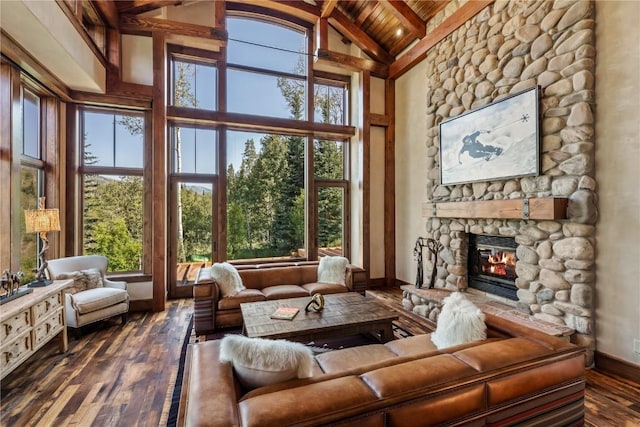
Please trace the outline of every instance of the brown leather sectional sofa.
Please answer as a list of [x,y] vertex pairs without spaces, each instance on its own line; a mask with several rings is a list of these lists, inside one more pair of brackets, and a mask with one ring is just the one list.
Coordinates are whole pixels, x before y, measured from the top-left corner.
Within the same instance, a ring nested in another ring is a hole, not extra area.
[[564,340],[529,329],[487,313],[488,339],[437,351],[426,334],[388,342],[338,350],[316,355],[316,375],[310,378],[292,380],[259,388],[249,391],[241,389],[230,364],[218,362],[220,340],[192,344],[189,349],[180,405],[179,425],[194,426],[305,426],[328,425],[360,426],[501,425],[584,425],[584,350]]
[[364,270],[354,265],[347,265],[345,273],[345,286],[317,282],[318,261],[303,261],[262,264],[242,265],[236,267],[246,289],[231,297],[223,297],[215,281],[209,274],[209,268],[202,268],[198,272],[193,290],[194,302],[194,326],[197,336],[213,332],[216,328],[242,325],[242,318],[240,308],[240,303],[308,296],[316,292],[327,294],[358,290],[356,284],[364,279]]

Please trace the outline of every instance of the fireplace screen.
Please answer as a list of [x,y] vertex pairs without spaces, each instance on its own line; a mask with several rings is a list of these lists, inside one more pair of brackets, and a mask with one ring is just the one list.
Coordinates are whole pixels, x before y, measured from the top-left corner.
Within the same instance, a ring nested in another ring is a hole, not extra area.
[[517,289],[515,285],[516,273],[516,249],[517,245],[514,238],[497,236],[469,235],[469,255],[468,259],[469,283],[470,287],[517,301]]

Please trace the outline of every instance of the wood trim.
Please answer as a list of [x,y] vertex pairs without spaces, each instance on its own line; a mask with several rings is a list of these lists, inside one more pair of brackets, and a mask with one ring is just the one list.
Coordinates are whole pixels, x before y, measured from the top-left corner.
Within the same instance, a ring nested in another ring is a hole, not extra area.
[[[467,218],[471,219],[484,218],[515,219],[555,220],[567,218],[567,212],[568,198],[533,198],[529,199],[518,199],[500,200],[423,203],[422,216],[426,218],[434,217],[441,218]],[[527,200],[528,204],[529,214],[527,219],[525,214],[526,210],[523,206]]]
[[112,28],[117,28],[119,21],[119,13],[117,8],[115,4],[115,0],[96,0],[92,2],[95,7],[104,21]]
[[315,36],[315,56],[318,57],[320,52],[324,51],[328,51],[329,47],[328,36],[328,20],[325,18],[320,18],[317,22],[314,28]]
[[336,7],[338,2],[338,0],[325,0],[322,5],[321,8],[321,18],[325,18],[331,15],[331,14]]
[[640,366],[631,363],[617,358],[613,356],[602,353],[595,350],[594,357],[596,371],[597,370],[607,375],[616,375],[636,383],[640,383]]
[[385,265],[385,282],[386,286],[392,286],[396,276],[396,231],[395,222],[396,218],[395,201],[395,121],[395,80],[387,79],[385,83],[385,110],[388,114],[389,118],[389,125],[385,130],[385,152],[384,154],[385,166],[384,174],[385,178],[384,193],[384,243]]
[[79,192],[80,177],[78,173],[79,169],[78,161],[79,143],[77,140],[78,128],[80,120],[78,112],[78,106],[73,103],[66,103],[66,110],[65,133],[65,143],[61,145],[61,149],[65,150],[64,162],[65,178],[65,188],[66,196],[64,202],[64,214],[63,221],[65,225],[61,227],[64,231],[64,251],[61,256],[71,256],[81,253],[79,245],[81,240],[75,236],[82,236],[80,226],[81,204]]
[[[258,116],[220,111],[212,111],[198,110],[182,107],[168,106],[167,111],[167,118],[178,122],[190,124],[228,125],[233,127],[255,131],[282,132],[288,134],[305,136],[311,133],[314,137],[330,139],[344,139],[355,135],[356,128],[352,126],[346,126],[318,123],[303,122],[296,120]],[[300,129],[302,122],[304,126],[304,130]]]
[[369,72],[365,71],[361,73],[359,81],[359,89],[361,102],[362,126],[360,137],[363,148],[363,169],[362,173],[363,179],[362,187],[363,197],[363,204],[362,217],[363,225],[362,234],[363,268],[366,272],[367,276],[367,289],[370,285],[370,275],[371,245],[370,232],[371,199],[370,195],[371,181],[370,175],[371,173],[371,159],[370,122],[369,115],[371,100],[370,90],[371,84],[371,77]]
[[152,172],[151,182],[152,188],[152,210],[154,214],[152,220],[152,272],[153,294],[153,310],[157,312],[165,310],[167,277],[167,225],[168,219],[166,201],[166,119],[165,96],[167,84],[165,78],[166,56],[166,42],[164,33],[156,31],[153,35],[153,117]]
[[388,66],[380,62],[370,59],[361,58],[337,52],[324,49],[316,49],[315,54],[315,62],[319,64],[324,64],[355,72],[364,71],[370,72],[374,77],[385,78],[388,76]]
[[15,87],[14,82],[17,72],[13,66],[3,60],[0,64],[0,114],[3,118],[0,122],[0,182],[4,183],[0,187],[0,200],[6,201],[0,205],[0,234],[7,237],[0,246],[0,265],[7,267],[16,272],[19,266],[19,259],[11,256],[12,252],[11,247],[17,245],[14,241],[15,236],[11,226],[13,199],[11,195],[14,186],[11,179],[14,168],[13,159],[13,130],[14,116],[13,112]]
[[386,127],[390,125],[390,117],[387,115],[370,113],[369,115],[370,117],[370,121],[372,126]]
[[[119,7],[120,13],[137,14],[146,12],[167,6],[176,5],[183,3],[183,0],[135,0],[133,1],[127,1],[129,2],[122,1],[123,5]],[[122,0],[115,0],[120,2]]]
[[302,0],[241,0],[241,2],[226,0],[228,10],[239,11],[245,11],[275,16],[279,16],[284,19],[281,14],[289,15],[295,19],[304,21],[308,23],[314,23],[321,15],[321,11],[320,7],[308,3]]
[[[41,96],[42,144],[45,163],[45,193],[48,208],[59,208],[59,214],[64,217],[65,212],[61,205],[61,198],[63,195],[59,189],[64,188],[62,178],[64,174],[60,166],[63,162],[62,161],[59,124],[59,119],[60,113],[57,99],[49,96]],[[66,233],[66,229],[61,227],[61,231],[56,233],[49,233],[47,236],[49,240],[50,251],[47,255],[48,259],[58,258],[60,255],[61,237]]]
[[[380,288],[385,287],[385,278],[369,278],[368,282],[367,289],[376,288]],[[366,274],[369,275],[369,274],[370,273]]]
[[147,281],[152,280],[153,264],[153,216],[153,181],[154,177],[153,170],[153,140],[154,134],[153,121],[154,113],[150,109],[144,112],[145,127],[144,132],[143,183],[144,181],[143,190],[143,263],[142,269],[144,275],[151,276],[143,278]]
[[[151,109],[151,96],[147,98],[139,98],[130,96],[126,96],[114,94],[105,95],[86,92],[71,91],[70,95],[73,101],[87,105],[110,106],[130,109],[147,110]],[[152,88],[151,86],[143,86],[148,89],[151,95]]]
[[130,314],[132,312],[144,312],[153,311],[153,299],[145,299],[143,300],[138,300],[130,301],[129,310]]
[[389,77],[395,80],[423,60],[427,55],[428,51],[436,44],[442,40],[481,11],[487,6],[493,3],[494,0],[476,0],[469,1],[462,6],[441,24],[398,59],[390,65],[389,72]]

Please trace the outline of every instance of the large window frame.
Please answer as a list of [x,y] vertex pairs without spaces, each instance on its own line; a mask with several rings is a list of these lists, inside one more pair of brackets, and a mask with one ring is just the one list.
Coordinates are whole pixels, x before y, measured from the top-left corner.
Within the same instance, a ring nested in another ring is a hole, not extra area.
[[[294,18],[283,20],[281,16],[275,17],[264,14],[249,13],[245,10],[234,10],[238,5],[227,4],[227,18],[252,20],[293,29],[304,32],[306,69],[301,73],[267,69],[253,64],[228,63],[222,53],[193,48],[180,47],[169,45],[167,59],[168,79],[167,135],[171,134],[171,127],[176,122],[218,129],[218,149],[219,173],[216,188],[217,215],[216,261],[227,261],[227,225],[227,167],[230,161],[227,154],[236,149],[228,139],[227,131],[242,131],[272,135],[289,135],[301,137],[304,142],[304,193],[305,237],[303,253],[293,252],[282,257],[232,260],[236,264],[306,259],[312,260],[318,258],[318,191],[325,188],[337,188],[343,193],[342,220],[342,254],[348,257],[350,253],[349,235],[350,231],[350,175],[348,154],[350,138],[354,135],[354,130],[350,125],[350,75],[344,75],[314,71],[310,53],[312,49],[312,25]],[[228,111],[229,89],[229,71],[266,75],[271,77],[299,81],[298,88],[304,85],[303,116],[266,115],[248,111]],[[199,108],[195,106],[177,106],[173,100],[174,75],[172,61],[176,60],[217,66],[218,87],[216,91],[217,101],[215,110]],[[344,169],[344,175],[337,179],[316,178],[314,170],[314,142],[318,139],[342,142]],[[314,111],[316,102],[314,93],[315,85],[337,88],[341,95],[341,112],[339,120],[316,120]],[[180,179],[172,171],[172,165],[168,163],[170,178],[168,202],[172,203],[175,186]],[[169,272],[176,270],[170,261],[167,266]]]
[[[78,215],[79,224],[77,237],[80,253],[85,254],[98,253],[87,246],[85,232],[89,224],[85,215],[87,207],[85,191],[91,177],[111,177],[115,181],[128,184],[132,187],[137,186],[135,178],[140,178],[141,190],[141,203],[139,212],[135,212],[130,216],[139,216],[139,239],[140,247],[139,252],[133,249],[128,250],[138,253],[137,268],[118,268],[118,264],[111,259],[109,261],[109,273],[118,275],[147,274],[151,273],[150,254],[150,227],[146,219],[150,212],[150,196],[147,190],[149,180],[147,162],[149,147],[149,118],[147,113],[135,110],[120,108],[83,106],[79,108],[78,115],[79,130],[78,135],[78,165],[79,211]],[[85,163],[86,154],[85,131],[86,125],[85,121],[86,113],[114,115],[113,146],[113,165],[94,165]],[[127,166],[117,165],[118,160],[115,116],[131,117],[142,120],[142,124],[136,123],[135,126],[139,126],[136,132],[141,132],[140,138],[142,142],[141,153],[142,158],[138,166]],[[109,257],[109,253],[101,253]],[[95,178],[99,181],[103,178]],[[133,237],[133,241],[139,240]]]

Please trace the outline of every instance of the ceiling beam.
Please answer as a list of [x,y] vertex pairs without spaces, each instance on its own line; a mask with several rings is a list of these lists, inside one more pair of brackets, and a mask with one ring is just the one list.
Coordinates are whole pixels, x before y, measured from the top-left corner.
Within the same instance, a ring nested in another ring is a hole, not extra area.
[[390,64],[395,59],[391,55],[366,33],[360,27],[355,25],[351,20],[338,10],[334,9],[329,20],[330,24],[343,35],[349,39],[373,59],[386,64]]
[[119,13],[114,0],[94,0],[92,3],[109,27],[114,28],[118,28],[119,22]]
[[436,44],[442,40],[480,12],[487,6],[493,3],[494,0],[477,0],[473,1],[469,1],[462,6],[441,24],[389,66],[389,78],[396,79],[402,75],[425,58],[429,50]]
[[315,6],[301,0],[227,0],[227,3],[233,3],[243,5],[250,5],[265,8],[296,17],[304,21],[311,23],[315,23],[321,14],[321,10],[319,6]]
[[333,11],[336,7],[338,2],[338,0],[325,0],[322,5],[321,10],[321,18],[326,18],[330,16]]
[[167,6],[177,5],[183,3],[183,0],[136,0],[128,1],[118,0],[117,5],[118,9],[121,14],[138,14],[161,8]]
[[426,34],[426,24],[419,15],[416,14],[404,1],[382,0],[380,3],[399,20],[403,27],[408,28],[411,34],[415,36],[415,38],[422,39]]
[[132,15],[121,15],[120,20],[120,27],[122,31],[136,33],[147,33],[160,32],[191,37],[203,38],[225,42],[228,37],[226,31],[217,28],[162,19],[152,18],[148,18]]
[[370,72],[373,77],[386,78],[388,75],[388,65],[369,59],[356,57],[341,53],[322,49],[317,49],[315,55],[315,61],[320,64],[326,64],[332,66],[337,67],[351,71],[365,71]]

